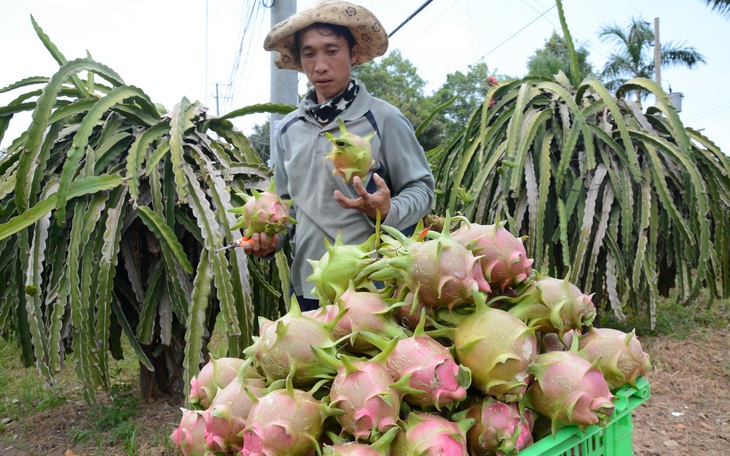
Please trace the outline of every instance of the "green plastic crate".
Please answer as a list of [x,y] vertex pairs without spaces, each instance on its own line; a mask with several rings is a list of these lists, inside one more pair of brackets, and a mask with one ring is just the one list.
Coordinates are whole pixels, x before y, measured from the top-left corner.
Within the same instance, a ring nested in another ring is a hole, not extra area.
[[575,426],[565,427],[557,431],[555,437],[547,436],[520,452],[520,456],[633,456],[632,432],[633,434],[632,411],[642,403],[650,398],[650,384],[641,376],[637,381],[637,388],[626,386],[616,391],[615,410],[607,427],[590,426],[583,433]]

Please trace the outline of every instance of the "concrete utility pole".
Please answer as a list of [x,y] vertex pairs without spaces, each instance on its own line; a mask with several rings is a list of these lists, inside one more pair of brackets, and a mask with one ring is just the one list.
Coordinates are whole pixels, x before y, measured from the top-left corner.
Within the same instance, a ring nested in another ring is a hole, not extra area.
[[[297,72],[293,70],[282,70],[277,68],[274,63],[274,54],[272,51],[271,56],[271,80],[270,102],[275,103],[282,103],[294,105],[298,104],[297,76]],[[270,9],[272,27],[295,13],[297,9],[296,0],[274,0]],[[283,116],[280,114],[271,114],[270,121],[270,151],[273,156],[276,145],[275,140],[279,121]]]
[[661,49],[659,27],[659,19],[657,16],[654,20],[654,24],[655,46],[654,52],[655,66],[655,80],[657,84],[661,87]]

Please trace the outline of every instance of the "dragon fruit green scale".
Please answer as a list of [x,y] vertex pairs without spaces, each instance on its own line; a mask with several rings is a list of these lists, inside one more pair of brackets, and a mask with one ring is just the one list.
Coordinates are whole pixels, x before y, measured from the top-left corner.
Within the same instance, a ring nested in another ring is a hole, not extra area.
[[327,132],[324,133],[333,145],[333,150],[324,156],[331,160],[334,166],[333,175],[339,175],[348,183],[352,183],[352,178],[356,176],[364,178],[375,162],[373,161],[370,140],[375,136],[376,132],[373,132],[365,137],[361,137],[349,132],[345,126],[343,120],[339,117],[338,122],[340,130],[340,137],[338,138]]

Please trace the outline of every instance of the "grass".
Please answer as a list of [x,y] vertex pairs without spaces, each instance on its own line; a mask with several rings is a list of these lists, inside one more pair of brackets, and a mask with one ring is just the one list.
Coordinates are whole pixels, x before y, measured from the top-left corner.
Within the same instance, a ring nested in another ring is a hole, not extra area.
[[651,329],[648,318],[648,313],[645,309],[635,313],[629,313],[625,322],[617,321],[608,310],[600,319],[599,325],[613,328],[628,332],[635,328],[637,335],[670,335],[682,339],[686,338],[689,334],[698,329],[712,330],[727,327],[730,322],[730,298],[711,300],[707,290],[703,290],[698,299],[687,305],[680,304],[674,296],[661,298],[657,304],[657,311],[655,328]]
[[[37,422],[31,418],[43,411],[56,411],[60,414],[69,414],[70,405],[81,403],[84,409],[83,419],[71,427],[67,434],[74,448],[82,448],[84,454],[143,456],[150,454],[161,456],[179,454],[173,443],[167,438],[173,429],[155,423],[159,428],[141,425],[140,396],[137,386],[138,378],[138,362],[130,355],[119,361],[110,359],[110,373],[113,383],[106,395],[99,392],[97,403],[90,405],[83,402],[80,384],[73,369],[74,359],[68,359],[65,367],[56,377],[57,383],[50,387],[35,368],[24,368],[20,359],[20,351],[14,341],[0,338],[0,451],[7,446],[32,454],[27,442],[13,436],[35,435]],[[145,441],[141,442],[142,427],[144,427]],[[145,452],[142,448],[154,448],[154,452]],[[49,419],[66,420],[63,416]]]

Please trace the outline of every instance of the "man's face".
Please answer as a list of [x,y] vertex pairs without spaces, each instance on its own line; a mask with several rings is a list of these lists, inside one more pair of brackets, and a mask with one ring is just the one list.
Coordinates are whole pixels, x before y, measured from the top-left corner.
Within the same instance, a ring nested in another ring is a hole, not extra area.
[[353,64],[357,58],[357,44],[350,53],[347,41],[344,37],[339,37],[332,33],[325,35],[315,28],[310,28],[300,33],[299,42],[300,47],[299,52],[301,64],[310,83],[314,86],[317,96],[317,102],[321,103],[332,98],[339,93],[346,89],[350,79]]

